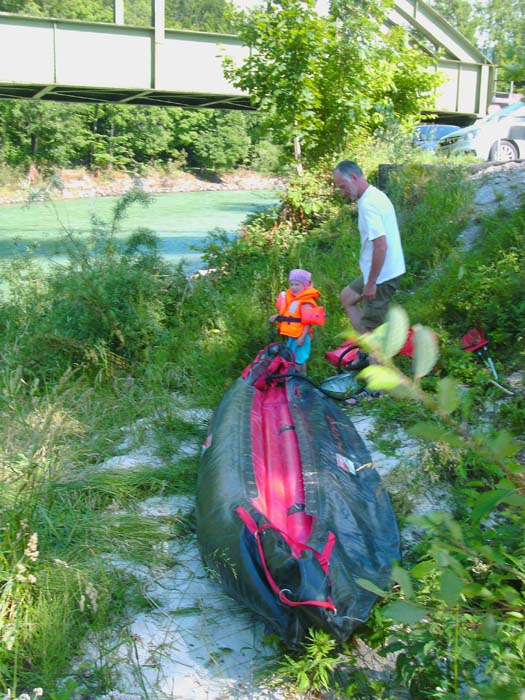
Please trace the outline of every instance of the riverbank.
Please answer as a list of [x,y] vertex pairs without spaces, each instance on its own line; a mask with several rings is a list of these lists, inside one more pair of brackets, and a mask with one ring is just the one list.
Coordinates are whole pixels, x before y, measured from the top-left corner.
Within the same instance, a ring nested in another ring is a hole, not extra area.
[[141,176],[121,171],[108,171],[94,173],[81,168],[77,169],[58,169],[49,177],[42,177],[35,168],[17,182],[13,182],[0,186],[0,204],[16,204],[25,202],[29,199],[42,198],[48,195],[55,199],[69,199],[119,196],[138,185],[145,191],[151,194],[201,191],[270,190],[284,190],[287,185],[287,179],[279,176],[266,175],[246,170],[238,170],[226,173],[202,173],[196,174],[180,171],[169,173],[160,171]]

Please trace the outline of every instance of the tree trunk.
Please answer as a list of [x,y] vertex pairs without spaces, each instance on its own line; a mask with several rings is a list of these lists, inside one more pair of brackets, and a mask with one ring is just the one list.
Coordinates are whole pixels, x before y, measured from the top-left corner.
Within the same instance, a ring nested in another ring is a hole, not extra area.
[[303,173],[301,150],[300,140],[299,137],[294,137],[294,152],[296,163],[296,167],[298,175],[302,175]]

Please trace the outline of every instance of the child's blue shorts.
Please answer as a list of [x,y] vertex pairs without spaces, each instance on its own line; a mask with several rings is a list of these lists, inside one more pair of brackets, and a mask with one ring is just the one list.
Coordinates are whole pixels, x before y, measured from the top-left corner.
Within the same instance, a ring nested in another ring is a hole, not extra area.
[[309,333],[306,337],[302,346],[298,346],[297,342],[297,338],[293,338],[287,337],[285,345],[294,353],[297,364],[303,364],[309,359],[311,351],[311,339]]

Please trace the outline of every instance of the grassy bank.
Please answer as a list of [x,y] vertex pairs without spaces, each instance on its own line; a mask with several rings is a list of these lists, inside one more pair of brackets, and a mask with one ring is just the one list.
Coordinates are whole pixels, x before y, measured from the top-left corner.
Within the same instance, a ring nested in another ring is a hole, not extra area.
[[[142,564],[167,556],[155,545],[166,538],[166,529],[182,534],[187,524],[173,521],[154,526],[137,514],[122,516],[121,509],[153,494],[193,493],[197,466],[196,457],[173,463],[174,446],[189,435],[201,439],[199,428],[180,419],[176,398],[183,396],[185,405],[213,408],[233,379],[270,338],[269,315],[292,266],[310,269],[328,312],[327,325],[316,333],[308,374],[317,381],[332,373],[322,355],[343,339],[350,329],[338,301],[339,290],[359,269],[355,211],[333,196],[327,167],[291,185],[277,220],[265,214],[251,220],[246,236],[234,242],[215,234],[204,253],[212,274],[191,281],[162,261],[150,232],[138,230],[121,249],[115,235],[130,203],[148,198],[136,190],[120,200],[110,221],[98,224],[87,244],[70,235],[64,240],[69,262],[45,275],[24,258],[4,265],[11,294],[0,301],[0,384],[1,444],[0,549],[0,689],[20,692],[43,686],[47,697],[68,700],[56,683],[67,674],[86,634],[97,639],[126,606],[148,606],[134,577],[104,563],[104,555],[120,556]],[[436,373],[420,382],[428,395],[435,396],[440,379],[451,374],[465,386],[453,413],[466,436],[484,430],[492,440],[493,457],[471,443],[453,444],[442,430],[444,417],[411,395],[378,408],[383,425],[435,423],[428,460],[421,468],[434,482],[447,481],[455,493],[452,517],[443,515],[418,524],[427,533],[397,570],[394,590],[362,632],[369,643],[399,650],[399,683],[411,689],[413,698],[519,698],[524,685],[522,616],[523,588],[522,493],[516,482],[520,469],[513,437],[523,437],[524,400],[500,401],[484,370],[458,349],[460,334],[480,321],[493,340],[493,352],[509,372],[523,361],[523,271],[524,211],[486,221],[484,238],[465,256],[457,251],[457,236],[471,215],[473,194],[461,167],[409,162],[392,176],[388,186],[401,217],[409,273],[399,299],[414,323],[429,324],[439,335],[442,357]],[[155,469],[139,466],[126,472],[96,467],[115,454],[125,436],[145,419],[164,449],[165,463]],[[387,687],[357,672],[340,680],[342,697],[393,698]],[[283,669],[286,679],[303,670],[310,688],[321,688],[323,676],[308,657],[325,642],[319,641]],[[95,666],[83,684],[91,698],[111,687],[111,669]],[[325,644],[321,656],[329,668],[339,653],[352,660],[352,643],[339,648]],[[404,604],[405,619],[393,616],[393,603]],[[404,520],[401,495],[396,509]]]

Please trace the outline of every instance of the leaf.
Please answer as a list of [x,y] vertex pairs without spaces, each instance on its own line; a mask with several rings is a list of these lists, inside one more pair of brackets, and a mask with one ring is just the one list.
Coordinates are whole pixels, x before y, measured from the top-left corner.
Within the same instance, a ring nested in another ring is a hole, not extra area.
[[405,343],[408,334],[409,326],[408,315],[402,307],[394,305],[389,308],[386,318],[386,329],[381,341],[383,355],[388,359],[396,355]]
[[407,431],[410,436],[425,440],[429,442],[441,442],[457,448],[465,448],[465,441],[458,435],[447,430],[433,422],[427,421],[422,421],[410,427]]
[[462,528],[458,521],[455,518],[451,517],[444,521],[444,523],[454,539],[458,542],[463,542],[463,533]]
[[356,578],[355,580],[358,585],[363,588],[381,597],[385,597],[389,594],[385,591],[384,591],[372,582],[366,579],[360,578]]
[[514,489],[505,490],[503,489],[496,489],[484,493],[479,496],[474,505],[472,511],[471,516],[474,523],[478,523],[489,513],[496,508],[496,506],[506,498],[514,493]]
[[520,496],[517,492],[513,492],[513,493],[504,497],[503,502],[508,504],[514,506],[521,508],[525,511],[525,496]]
[[446,414],[450,414],[458,407],[460,399],[457,382],[452,377],[446,377],[438,382],[438,405],[441,411]]
[[510,489],[514,489],[514,485],[512,481],[510,479],[506,478],[501,478],[496,485],[496,488],[506,490]]
[[493,636],[498,633],[498,625],[496,620],[493,614],[489,612],[482,618],[481,625],[481,629],[482,633],[488,637]]
[[512,461],[512,462],[506,464],[506,471],[509,473],[515,474],[519,474],[523,473],[524,469],[523,465],[516,461]]
[[363,369],[358,376],[366,381],[370,389],[375,390],[380,390],[391,391],[400,385],[403,381],[403,377],[397,370],[378,365],[370,365]]
[[497,457],[512,457],[521,449],[522,445],[515,439],[511,433],[505,430],[501,430],[496,434],[495,438],[488,443],[488,446]]
[[524,619],[524,615],[518,611],[509,611],[507,612],[506,613],[506,617],[511,617],[518,620],[522,620]]
[[424,655],[428,655],[432,650],[436,648],[436,641],[432,639],[425,644],[423,648]]
[[422,579],[435,570],[436,566],[432,560],[427,560],[420,562],[413,567],[410,572],[413,577],[417,579]]
[[420,606],[410,602],[400,601],[396,601],[382,608],[382,613],[393,620],[401,623],[410,624],[418,623],[427,613],[426,609]]
[[436,335],[428,328],[418,324],[414,326],[414,334],[413,339],[414,345],[413,370],[415,378],[418,379],[429,373],[434,367],[439,356]]
[[399,584],[404,595],[408,598],[413,598],[413,589],[412,584],[409,573],[400,566],[394,565],[392,569],[392,578]]
[[462,582],[458,575],[453,570],[447,569],[441,574],[439,596],[449,607],[453,607],[459,600],[463,586]]
[[470,583],[463,586],[462,593],[466,598],[473,598],[477,597],[481,594],[483,587],[478,583]]

